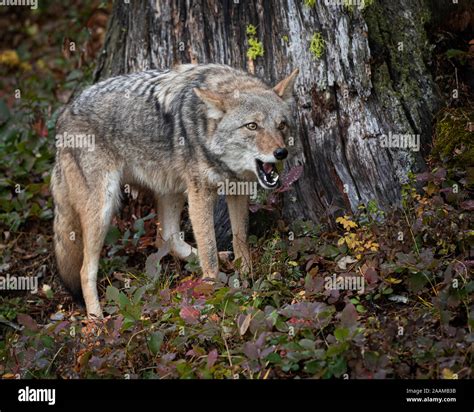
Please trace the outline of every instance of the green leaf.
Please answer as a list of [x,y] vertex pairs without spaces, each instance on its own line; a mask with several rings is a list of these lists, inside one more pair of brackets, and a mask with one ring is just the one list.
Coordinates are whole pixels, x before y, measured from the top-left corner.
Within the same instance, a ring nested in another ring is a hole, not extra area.
[[77,69],[75,69],[70,72],[66,78],[66,81],[70,81],[77,80],[81,79],[83,77],[83,73],[81,70]]
[[135,319],[127,318],[129,317],[124,317],[124,320],[122,326],[122,330],[124,331],[128,330],[134,326],[136,322]]
[[299,345],[305,349],[310,350],[314,350],[315,348],[315,344],[314,340],[308,339],[302,339],[299,341]]
[[105,241],[106,245],[112,245],[116,244],[119,239],[121,238],[121,234],[120,230],[116,227],[115,226],[111,226],[106,236]]
[[5,100],[0,100],[0,124],[2,124],[7,121],[10,117],[10,112],[8,108],[8,107],[4,101]]
[[342,342],[346,341],[349,335],[349,329],[347,328],[338,328],[334,331],[334,335],[337,340],[341,342]]
[[345,360],[342,356],[330,364],[328,369],[330,373],[332,373],[335,377],[339,377],[344,373],[345,373],[347,369],[347,365]]
[[43,344],[43,345],[50,349],[54,347],[54,340],[51,336],[47,335],[43,335],[41,336],[41,340]]
[[460,58],[466,57],[467,53],[465,51],[457,49],[448,49],[445,53],[446,57],[450,58],[448,59],[462,57]]
[[238,315],[236,314],[240,313],[240,306],[234,302],[230,299],[227,299],[224,304],[223,307],[225,311],[225,315],[227,316],[231,315],[230,316]]
[[341,343],[342,344],[333,344],[329,346],[326,352],[326,357],[332,357],[336,356],[340,354],[346,350],[346,346],[345,345]]
[[183,379],[189,379],[193,377],[192,366],[183,360],[184,361],[177,361],[180,363],[177,363],[176,368],[177,372],[180,374],[180,378]]
[[120,292],[116,287],[109,285],[106,290],[106,298],[110,301],[117,303],[119,302],[119,296]]
[[332,258],[337,257],[335,256],[339,255],[340,251],[338,248],[332,245],[324,245],[320,247],[318,251],[323,257]]
[[356,308],[357,312],[361,313],[365,313],[367,311],[364,306],[359,304],[360,305],[356,305]]
[[116,288],[112,286],[108,286],[106,290],[106,298],[118,304],[121,309],[125,308],[125,306],[130,305],[131,305],[131,303],[127,296],[122,292],[121,292]]
[[138,304],[143,296],[143,295],[149,287],[149,285],[144,285],[136,290],[133,295],[132,300],[133,304]]
[[281,357],[278,353],[274,352],[270,354],[266,357],[266,359],[267,361],[272,363],[277,364],[281,363],[282,360]]
[[304,367],[304,371],[310,374],[315,374],[319,369],[320,371],[320,361],[316,360],[313,360],[306,362]]
[[147,341],[148,347],[150,351],[153,355],[156,355],[160,350],[164,337],[163,333],[159,331],[158,331],[151,333],[148,337]]
[[426,284],[428,281],[426,277],[421,273],[415,273],[409,278],[408,283],[409,290],[414,293],[416,293],[423,289],[423,288]]

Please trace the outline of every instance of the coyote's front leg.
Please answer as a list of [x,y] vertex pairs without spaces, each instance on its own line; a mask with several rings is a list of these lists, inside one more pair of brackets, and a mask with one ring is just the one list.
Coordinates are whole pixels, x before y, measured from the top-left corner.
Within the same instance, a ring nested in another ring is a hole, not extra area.
[[216,191],[208,187],[192,184],[188,185],[188,194],[189,214],[197,246],[199,259],[204,278],[217,278],[218,272],[218,257],[215,234],[213,212],[216,195]]
[[241,259],[241,271],[248,273],[251,269],[251,257],[248,244],[249,198],[247,195],[229,195],[226,197],[232,229],[233,239],[233,247],[235,259]]

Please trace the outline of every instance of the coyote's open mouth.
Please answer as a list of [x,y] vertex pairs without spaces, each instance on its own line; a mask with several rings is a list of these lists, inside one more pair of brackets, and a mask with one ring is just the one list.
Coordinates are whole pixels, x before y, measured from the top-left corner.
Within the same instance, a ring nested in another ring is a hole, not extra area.
[[279,175],[276,171],[276,165],[273,163],[266,163],[256,159],[256,163],[257,175],[259,182],[264,189],[271,189],[276,187],[279,179]]

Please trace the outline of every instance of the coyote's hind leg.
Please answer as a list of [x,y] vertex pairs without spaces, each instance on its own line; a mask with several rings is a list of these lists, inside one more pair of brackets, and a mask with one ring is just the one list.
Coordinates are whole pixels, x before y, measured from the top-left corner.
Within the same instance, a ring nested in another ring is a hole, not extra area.
[[97,286],[97,276],[99,265],[99,259],[104,240],[120,196],[120,173],[117,171],[103,172],[97,180],[89,183],[89,187],[92,183],[94,188],[89,188],[89,195],[83,209],[79,211],[83,235],[83,243],[84,253],[83,264],[81,270],[81,283],[84,299],[89,317],[93,316],[98,317],[102,317],[102,312],[99,301]]

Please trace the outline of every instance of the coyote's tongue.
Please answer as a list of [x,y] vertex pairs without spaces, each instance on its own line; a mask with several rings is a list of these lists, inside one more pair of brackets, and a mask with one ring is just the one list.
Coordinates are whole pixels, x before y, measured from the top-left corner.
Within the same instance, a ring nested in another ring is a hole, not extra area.
[[273,164],[271,163],[263,163],[262,167],[263,167],[264,172],[267,174],[271,173],[271,172],[273,169]]

